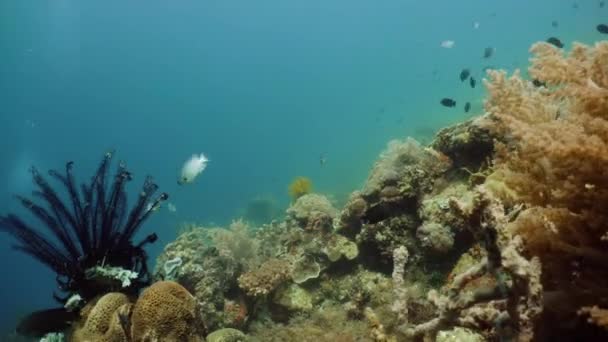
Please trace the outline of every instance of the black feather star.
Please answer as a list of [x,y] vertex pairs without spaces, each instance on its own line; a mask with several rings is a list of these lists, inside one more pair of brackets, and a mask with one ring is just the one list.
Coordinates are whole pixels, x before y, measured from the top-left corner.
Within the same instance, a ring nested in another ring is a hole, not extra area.
[[[64,297],[53,294],[57,300],[64,304],[70,295],[79,294],[85,301],[107,292],[118,290],[129,293],[136,293],[150,283],[150,276],[147,266],[147,256],[143,246],[156,240],[156,234],[150,234],[137,244],[132,243],[134,236],[143,223],[168,195],[164,193],[152,198],[158,187],[150,177],[146,178],[137,199],[132,208],[128,210],[125,186],[132,178],[121,161],[113,179],[107,179],[113,153],[107,152],[88,185],[83,183],[78,189],[72,172],[73,162],[67,162],[64,174],[51,170],[48,175],[58,181],[65,190],[65,194],[57,192],[36,168],[30,169],[37,189],[32,195],[38,202],[22,196],[16,196],[23,206],[40,221],[42,227],[47,230],[36,229],[17,215],[11,214],[0,216],[0,230],[11,234],[19,242],[13,247],[31,256],[56,272],[59,290],[65,293]],[[114,267],[134,272],[138,275],[129,285],[123,288],[121,284],[92,276],[90,271],[96,267]]]

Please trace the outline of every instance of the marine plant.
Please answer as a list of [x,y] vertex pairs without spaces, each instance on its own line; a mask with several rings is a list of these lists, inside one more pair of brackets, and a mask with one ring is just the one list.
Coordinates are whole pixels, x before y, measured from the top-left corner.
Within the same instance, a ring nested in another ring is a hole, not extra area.
[[[66,191],[62,194],[52,187],[44,176],[34,167],[30,169],[37,190],[32,193],[38,202],[23,196],[16,196],[17,200],[38,220],[42,229],[34,227],[32,223],[15,214],[0,215],[0,231],[7,232],[18,241],[13,248],[31,256],[55,272],[58,288],[65,296],[54,293],[54,298],[63,304],[72,295],[79,294],[85,301],[111,291],[136,293],[151,282],[147,266],[147,256],[144,247],[158,238],[154,232],[135,244],[133,238],[143,223],[168,195],[164,193],[152,198],[158,187],[149,176],[145,178],[143,186],[133,207],[128,211],[127,203],[126,184],[132,179],[132,175],[121,161],[113,179],[107,179],[113,153],[108,151],[104,156],[89,184],[82,184],[79,191],[72,171],[74,163],[70,161],[66,165],[64,174],[54,170],[49,170],[49,176],[57,180]],[[92,271],[100,267],[122,269],[138,274],[127,284],[101,276]]]
[[583,306],[605,305],[607,299],[608,273],[605,266],[608,259],[606,248],[608,217],[606,209],[608,176],[608,65],[608,42],[604,41],[591,46],[575,43],[568,54],[548,43],[535,43],[531,49],[533,56],[528,74],[545,85],[537,87],[516,73],[509,77],[505,72],[491,71],[487,83],[489,94],[485,107],[490,116],[490,127],[504,137],[498,145],[492,173],[487,179],[509,191],[500,191],[503,202],[523,203],[524,207],[510,225],[513,230],[522,237],[529,253],[540,257],[543,269],[542,276],[546,291],[572,299],[568,301],[546,302],[546,307],[557,306],[560,312],[572,315]]
[[308,177],[299,176],[294,179],[288,186],[288,191],[289,195],[292,199],[294,201],[302,196],[311,192],[312,190],[312,182]]

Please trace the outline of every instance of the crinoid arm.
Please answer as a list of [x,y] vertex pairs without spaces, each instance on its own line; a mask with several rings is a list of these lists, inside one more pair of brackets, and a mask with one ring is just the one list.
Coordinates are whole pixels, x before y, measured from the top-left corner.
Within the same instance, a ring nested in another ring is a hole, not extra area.
[[[119,291],[135,293],[151,282],[147,266],[147,255],[143,247],[156,240],[156,233],[149,234],[140,242],[133,241],[135,235],[156,207],[169,196],[165,193],[153,197],[159,187],[147,176],[133,206],[129,210],[127,203],[126,185],[133,177],[121,161],[113,178],[108,177],[113,152],[108,152],[104,156],[90,182],[77,187],[73,171],[74,163],[70,161],[66,165],[64,174],[52,169],[47,175],[56,180],[60,186],[54,188],[36,168],[30,169],[36,189],[31,199],[23,196],[15,197],[36,220],[31,222],[15,214],[0,215],[0,230],[8,233],[14,237],[16,241],[14,248],[31,256],[57,273],[57,284],[60,292],[65,293],[65,297],[54,293],[54,297],[61,302],[72,294],[77,294],[87,299],[109,291]],[[120,269],[137,274],[128,286],[123,287],[123,283],[110,278],[88,276],[93,268],[105,268]]]

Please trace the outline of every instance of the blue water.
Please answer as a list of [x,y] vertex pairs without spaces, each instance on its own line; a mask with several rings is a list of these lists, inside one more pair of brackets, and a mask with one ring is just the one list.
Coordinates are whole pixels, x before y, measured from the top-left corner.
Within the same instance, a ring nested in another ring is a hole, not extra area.
[[[138,1],[2,0],[0,8],[0,212],[22,212],[12,197],[13,193],[27,194],[33,189],[27,170],[32,164],[41,169],[62,168],[66,161],[75,160],[78,179],[87,181],[106,150],[117,149],[117,159],[125,160],[135,176],[131,189],[134,196],[146,174],[153,175],[163,191],[168,192],[177,212],[162,210],[142,228],[142,234],[157,231],[161,240],[150,250],[152,258],[175,236],[179,223],[224,224],[243,213],[245,207],[256,196],[272,197],[280,208],[288,205],[287,185],[295,176],[308,176],[317,190],[341,199],[361,185],[378,154],[390,139],[411,136],[428,141],[434,130],[482,112],[482,66],[489,65],[511,69],[526,66],[530,43],[555,35],[568,45],[574,40],[590,43],[602,38],[594,27],[607,17],[608,8],[598,9],[597,1],[577,1],[579,9],[572,9],[574,1],[536,0],[487,1],[332,0],[220,0]],[[50,296],[55,287],[53,274],[26,256],[10,250],[11,239],[0,234],[0,268],[4,272],[0,301],[0,331],[10,331],[19,315],[54,304]],[[205,152],[212,161],[196,183],[181,187],[175,183],[180,166],[191,154]],[[463,67],[470,67],[479,85],[474,89],[460,83],[457,76]],[[443,96],[457,99],[457,108],[442,108],[438,103]],[[481,58],[485,47],[495,47],[496,53],[489,61]],[[443,40],[456,41],[452,50],[439,47]],[[466,115],[461,108],[469,100],[473,110]],[[321,167],[319,155],[327,156],[327,163]],[[550,26],[557,19],[559,27]]]

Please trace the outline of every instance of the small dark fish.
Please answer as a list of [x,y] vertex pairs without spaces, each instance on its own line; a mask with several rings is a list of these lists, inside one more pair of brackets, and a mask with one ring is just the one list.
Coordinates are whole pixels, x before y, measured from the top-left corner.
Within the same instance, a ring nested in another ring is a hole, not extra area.
[[535,87],[546,87],[546,83],[537,79],[533,79],[532,82]]
[[554,20],[553,20],[551,24],[553,28],[557,28],[559,25],[558,21]]
[[579,7],[578,3],[573,3],[572,6],[573,9],[578,9]]
[[464,105],[464,109],[465,113],[468,113],[471,107],[471,106],[470,102],[466,102],[465,107]]
[[470,76],[470,70],[468,68],[464,68],[461,72],[459,76],[460,79],[462,83],[463,82]]
[[551,44],[559,48],[563,48],[564,46],[563,44],[558,38],[554,37],[549,37],[546,41],[546,42]]
[[64,308],[58,308],[54,309],[36,311],[28,315],[20,320],[16,329],[17,333],[24,336],[28,336],[41,337],[48,333],[53,332],[62,331],[68,328],[72,322],[79,318],[77,312],[69,312]]
[[598,32],[605,34],[608,34],[608,25],[604,24],[598,24],[596,28]]
[[495,49],[492,47],[486,47],[484,50],[484,52],[483,57],[487,59],[488,58],[492,57],[493,54]]
[[327,157],[326,153],[322,153],[319,158],[319,162],[321,167],[323,167],[327,162]]
[[441,105],[442,105],[446,107],[455,107],[456,105],[456,101],[450,98],[444,98],[440,101]]
[[604,8],[605,4],[605,1],[600,1],[599,4],[599,8]]
[[471,88],[475,88],[476,84],[476,81],[474,77],[472,75],[469,80],[469,83]]

